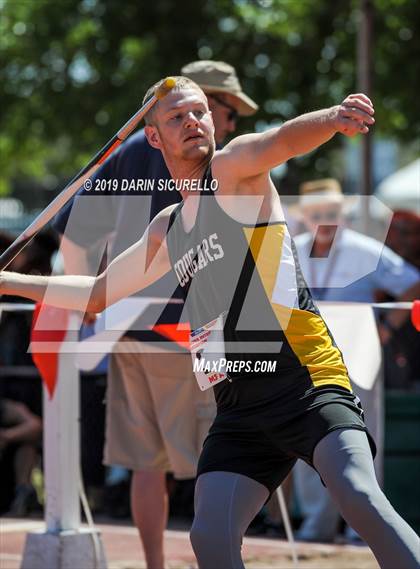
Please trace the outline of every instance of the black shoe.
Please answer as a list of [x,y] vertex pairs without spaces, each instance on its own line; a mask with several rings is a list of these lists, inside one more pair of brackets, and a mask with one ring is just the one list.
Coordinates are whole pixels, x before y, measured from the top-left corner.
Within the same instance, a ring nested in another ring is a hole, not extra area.
[[14,499],[8,512],[8,515],[19,517],[26,517],[30,513],[35,510],[40,510],[41,506],[38,500],[36,492],[32,485],[20,485],[16,487]]
[[130,509],[130,481],[125,480],[116,484],[110,485],[105,487],[103,508],[106,513],[113,518],[120,519],[129,518],[131,514]]
[[282,523],[279,523],[273,522],[268,516],[265,520],[265,525],[266,529],[265,534],[269,537],[277,538],[282,539],[286,539],[286,533]]

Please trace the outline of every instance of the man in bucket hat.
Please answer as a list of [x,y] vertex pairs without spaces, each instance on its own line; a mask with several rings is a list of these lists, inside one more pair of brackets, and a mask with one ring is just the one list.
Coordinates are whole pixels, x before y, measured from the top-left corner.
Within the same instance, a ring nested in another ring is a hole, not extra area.
[[254,101],[243,92],[235,70],[231,65],[221,61],[202,60],[185,65],[181,70],[183,75],[191,79],[201,87],[207,96],[215,127],[215,139],[217,144],[221,145],[228,135],[234,132],[236,128],[236,121],[239,116],[250,116],[256,113],[258,106]]

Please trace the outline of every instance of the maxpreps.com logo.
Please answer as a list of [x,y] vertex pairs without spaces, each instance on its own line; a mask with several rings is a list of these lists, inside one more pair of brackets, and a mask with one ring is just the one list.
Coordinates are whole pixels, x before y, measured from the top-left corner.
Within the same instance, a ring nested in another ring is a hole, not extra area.
[[208,238],[204,238],[201,243],[194,248],[190,249],[174,265],[174,269],[181,286],[184,287],[194,275],[194,274],[203,269],[207,266],[209,262],[213,262],[224,257],[224,252],[220,243],[218,243],[218,238],[217,233],[213,233]]

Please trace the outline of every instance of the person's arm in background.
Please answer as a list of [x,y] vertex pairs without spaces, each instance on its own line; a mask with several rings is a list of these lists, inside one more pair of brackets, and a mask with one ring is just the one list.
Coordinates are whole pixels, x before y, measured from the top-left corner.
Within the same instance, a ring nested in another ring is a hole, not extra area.
[[4,399],[2,402],[2,415],[3,425],[0,431],[0,447],[4,447],[12,443],[33,441],[37,440],[42,430],[42,423],[41,419],[30,411],[27,406],[20,402]]
[[[384,245],[381,255],[377,270],[374,273],[376,288],[384,291],[393,296],[396,302],[403,302],[412,301],[420,298],[420,271]],[[382,345],[387,343],[391,338],[405,324],[410,317],[410,310],[393,309],[385,312],[378,326],[379,333]]]
[[67,274],[75,274],[88,275],[90,270],[88,260],[88,256],[86,248],[79,246],[64,235],[63,235],[61,240],[60,251],[63,257],[64,267],[64,272]]
[[[381,342],[383,344],[387,343],[393,335],[398,333],[399,329],[402,328],[410,317],[410,310],[393,309],[395,310],[388,310],[378,325]],[[417,300],[420,298],[420,281],[419,281],[410,287],[395,299],[396,302],[405,302]]]
[[[116,197],[111,195],[96,194],[94,190],[97,180],[112,180],[118,173],[119,152],[115,152],[100,168],[91,179],[92,189],[90,193],[81,188],[76,196],[54,218],[52,226],[61,236],[60,249],[64,266],[64,274],[69,275],[77,275],[96,276],[99,272],[100,258],[96,258],[93,262],[91,252],[95,249],[95,245],[103,243],[103,248],[115,226],[116,210]],[[85,312],[84,319],[84,324],[94,324],[97,315],[93,312]],[[99,246],[97,255],[101,256],[101,250]]]
[[[98,266],[92,267],[89,261],[90,252],[100,243],[106,243],[115,226],[116,210],[116,196],[112,195],[95,194],[89,195],[81,190],[72,201],[54,218],[53,227],[61,236],[60,251],[63,257],[64,269],[67,274],[96,275],[99,268],[100,258],[96,259]],[[94,184],[96,179],[111,179],[114,175],[116,157],[112,156],[98,171],[92,179]]]
[[[86,249],[73,242],[64,235],[63,235],[61,240],[60,251],[62,255],[64,266],[64,270],[65,274],[73,274],[88,275],[90,270],[89,268],[88,257]],[[87,325],[93,325],[96,321],[96,313],[92,312],[85,312],[83,319],[83,323]]]
[[[122,144],[117,151],[108,158],[91,179],[91,191],[80,190],[75,199],[56,216],[53,222],[53,228],[63,237],[62,248],[66,273],[71,274],[97,274],[106,246],[112,242],[112,256],[114,257],[137,241],[158,211],[150,215],[151,194],[146,200],[146,192],[135,195],[131,192],[132,201],[123,189],[125,183],[154,177],[151,167],[153,149],[149,146],[143,131],[139,131]],[[114,244],[114,232],[120,228],[117,249]],[[136,231],[121,224],[121,218],[125,224],[135,222]],[[160,206],[159,211],[174,202],[172,201]],[[167,171],[159,151],[160,162]],[[126,217],[126,209],[134,214]],[[138,197],[143,197],[138,204]],[[98,255],[94,258],[95,251]],[[137,216],[142,217],[141,221]]]

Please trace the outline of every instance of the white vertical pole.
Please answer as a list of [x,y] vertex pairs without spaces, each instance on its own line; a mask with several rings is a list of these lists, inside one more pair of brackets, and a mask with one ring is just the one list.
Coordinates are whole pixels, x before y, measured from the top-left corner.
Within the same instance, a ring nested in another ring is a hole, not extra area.
[[[71,353],[60,353],[59,357],[56,390],[51,400],[44,386],[44,468],[46,501],[45,518],[47,531],[55,533],[70,530],[78,530],[80,526],[79,477],[80,452],[79,391],[79,373],[75,363],[75,355]],[[77,342],[78,336],[77,315],[70,313],[68,330],[63,345],[67,341]]]
[[296,545],[293,534],[292,528],[288,511],[283,491],[281,485],[277,489],[277,496],[279,504],[285,531],[291,550],[293,565],[295,568],[299,568],[299,563]]
[[66,342],[77,344],[80,319],[77,313],[69,314],[68,328],[59,356],[56,387],[53,398],[49,398],[47,391],[44,386],[44,469],[46,504],[45,511],[46,532],[35,532],[27,534],[21,565],[21,569],[44,569],[48,567],[56,569],[83,568],[87,569],[107,569],[106,557],[99,531],[93,527],[81,529],[79,491],[80,447],[79,372],[75,365],[75,353],[65,353]]

